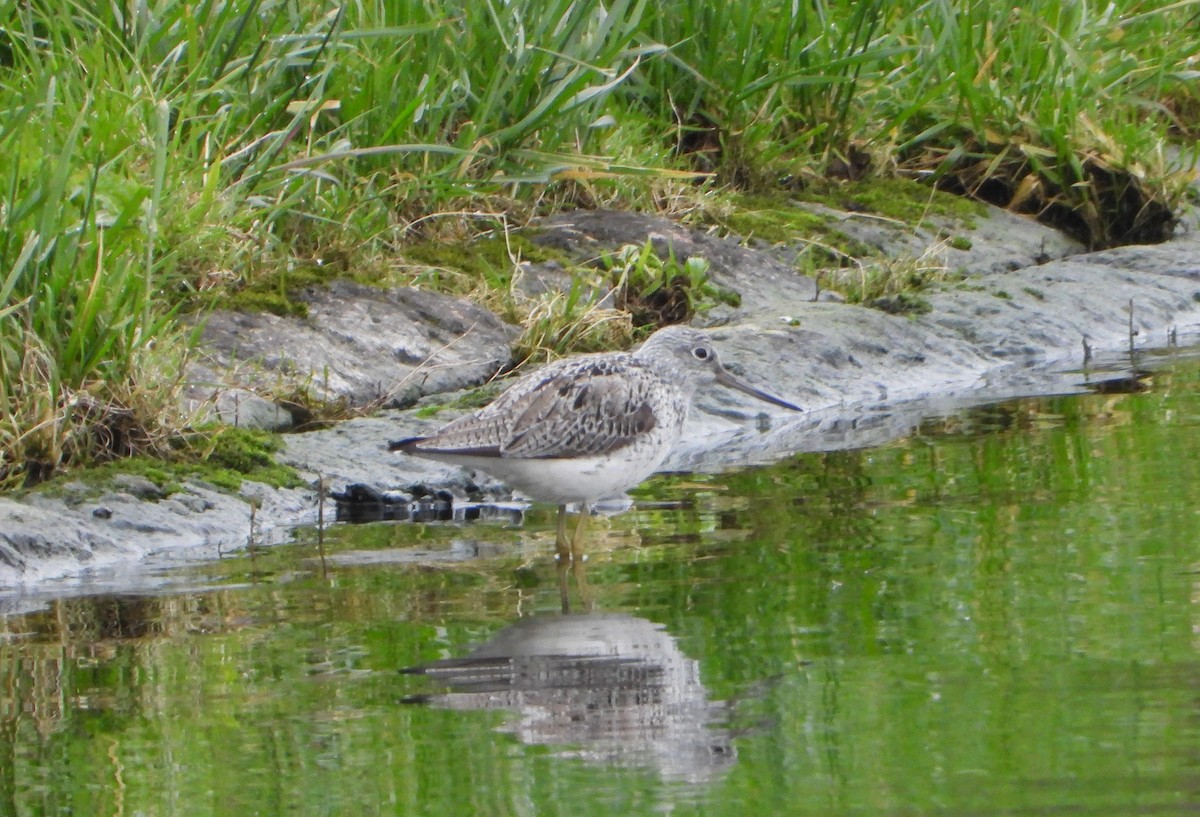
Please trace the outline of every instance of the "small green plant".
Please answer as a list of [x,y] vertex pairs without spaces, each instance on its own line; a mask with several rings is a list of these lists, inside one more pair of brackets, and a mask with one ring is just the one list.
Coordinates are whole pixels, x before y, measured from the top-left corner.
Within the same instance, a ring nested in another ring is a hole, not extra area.
[[608,271],[618,308],[630,313],[634,327],[651,329],[670,324],[686,322],[698,313],[706,312],[719,303],[737,306],[741,301],[736,293],[718,287],[708,278],[709,262],[702,257],[692,257],[679,264],[672,249],[668,250],[666,259],[660,257],[652,241],[648,240],[642,245],[627,245],[601,258],[601,262]]
[[[821,282],[823,287],[839,292],[846,297],[847,302],[877,306],[893,312],[882,299],[893,299],[897,296],[904,296],[896,303],[907,304],[904,299],[934,284],[956,280],[962,276],[927,254],[921,257],[892,259],[878,258],[858,262],[856,266],[823,271]],[[918,311],[907,307],[899,311],[909,312]]]
[[632,337],[632,329],[628,314],[601,305],[603,289],[582,274],[573,275],[565,292],[553,292],[526,303],[521,335],[514,344],[514,355],[520,363],[541,363],[572,353],[608,350],[628,345]]

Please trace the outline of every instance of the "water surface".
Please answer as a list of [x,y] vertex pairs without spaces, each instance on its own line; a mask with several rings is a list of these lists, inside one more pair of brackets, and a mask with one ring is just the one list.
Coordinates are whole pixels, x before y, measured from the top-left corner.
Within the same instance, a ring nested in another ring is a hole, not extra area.
[[310,530],[292,544],[171,569],[157,592],[64,597],[36,612],[0,618],[0,814],[229,815],[623,815],[627,814],[1068,815],[1195,814],[1200,803],[1200,368],[1191,362],[1155,373],[1149,392],[1015,401],[930,421],[911,437],[877,449],[797,456],[771,467],[726,474],[660,476],[638,491],[635,511],[593,522],[586,579],[593,610],[561,613],[553,550],[553,508],[535,508],[519,523],[341,525],[328,532],[323,567]]

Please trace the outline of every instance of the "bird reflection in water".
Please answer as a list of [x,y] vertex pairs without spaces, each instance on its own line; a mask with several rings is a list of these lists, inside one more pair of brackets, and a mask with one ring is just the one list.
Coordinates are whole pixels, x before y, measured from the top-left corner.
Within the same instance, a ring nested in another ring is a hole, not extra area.
[[622,613],[591,613],[521,619],[463,658],[443,660],[404,671],[429,677],[446,687],[446,692],[414,696],[405,701],[456,710],[511,709],[520,717],[503,728],[527,744],[563,747],[561,754],[595,762],[655,768],[664,780],[701,783],[716,779],[735,763],[736,756],[729,730],[718,724],[727,717],[727,704],[710,701],[700,678],[698,662],[685,656],[661,625]]

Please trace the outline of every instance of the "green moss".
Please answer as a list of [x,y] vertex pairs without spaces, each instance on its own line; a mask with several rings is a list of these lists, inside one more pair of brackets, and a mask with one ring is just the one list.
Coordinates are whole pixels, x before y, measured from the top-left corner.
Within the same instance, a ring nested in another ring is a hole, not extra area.
[[499,381],[493,381],[486,384],[466,391],[459,395],[447,405],[453,409],[474,410],[482,407],[492,402],[504,389],[507,385]]
[[78,482],[88,486],[95,495],[114,489],[113,479],[119,475],[126,474],[143,477],[151,482],[166,496],[179,492],[182,488],[182,480],[184,476],[173,464],[148,457],[137,456],[70,472],[39,486],[36,490],[56,494],[61,486],[69,482]]
[[566,264],[570,261],[563,253],[535,244],[528,233],[491,237],[464,243],[437,241],[420,242],[406,247],[403,254],[411,261],[435,269],[446,269],[460,272],[474,283],[484,283],[493,288],[506,288],[510,282],[514,258],[535,263],[556,260]]
[[143,477],[154,483],[165,496],[182,490],[182,484],[189,479],[198,479],[230,492],[237,492],[246,479],[278,487],[302,487],[304,483],[294,468],[276,463],[274,456],[282,447],[281,437],[270,433],[223,426],[204,428],[202,442],[178,441],[175,452],[178,459],[158,459],[142,456],[132,457],[74,470],[39,485],[36,490],[51,495],[62,495],[66,484],[73,482],[84,483],[95,496],[112,489],[114,478],[125,473]]
[[195,299],[196,307],[214,306],[248,312],[265,312],[285,317],[307,317],[308,305],[297,296],[306,289],[326,285],[340,274],[335,268],[312,265],[279,270],[256,275],[242,285],[231,289],[215,289],[198,294]]
[[962,271],[928,265],[918,258],[884,258],[852,268],[826,270],[821,280],[824,287],[842,293],[849,303],[862,303],[886,311],[901,313],[926,310],[913,308],[916,300],[909,304],[904,298],[931,287],[952,285],[962,280]]
[[823,234],[830,229],[831,219],[792,205],[783,197],[748,195],[732,195],[731,200],[736,209],[722,219],[726,226],[743,237],[755,238],[772,243],[782,243],[795,240],[802,235]]
[[809,189],[800,194],[798,198],[823,204],[837,209],[868,212],[896,220],[912,226],[924,226],[924,220],[931,215],[952,219],[969,229],[975,229],[976,219],[986,214],[986,207],[980,202],[946,193],[910,179],[898,178],[873,178],[829,187],[823,190]]
[[722,199],[729,207],[718,215],[707,213],[706,219],[745,239],[755,239],[774,244],[793,244],[814,240],[813,248],[820,262],[842,263],[846,256],[860,257],[875,254],[870,247],[850,237],[837,228],[835,219],[795,205],[784,196],[734,194]]
[[[267,432],[229,427],[222,427],[209,441],[206,455],[200,463],[208,474],[205,478],[223,487],[236,482],[235,489],[240,487],[243,478],[278,487],[299,487],[304,484],[294,468],[276,463],[274,456],[283,446],[281,436]],[[205,476],[199,471],[198,476]]]
[[418,417],[424,419],[431,418],[446,410],[460,410],[471,411],[481,408],[494,400],[508,384],[499,379],[475,388],[466,390],[447,402],[431,402],[417,408],[414,413]]
[[992,293],[994,297],[1007,300],[1012,300],[1012,295],[1006,291],[1002,290],[997,290]]
[[[77,497],[94,498],[117,488],[114,481],[117,476],[125,474],[140,476],[154,484],[164,497],[182,490],[180,476],[172,464],[146,457],[131,457],[117,461],[98,464],[90,467],[71,470],[42,482],[32,489],[33,493],[55,497],[60,497],[71,494]],[[70,490],[67,486],[85,485],[85,490],[81,492],[76,488]]]
[[1022,291],[1034,298],[1040,301],[1045,299],[1045,295],[1042,291],[1032,287],[1024,287]]
[[958,250],[965,251],[970,250],[974,243],[968,238],[964,236],[954,236],[948,242],[950,247]]
[[278,437],[264,432],[230,427],[219,429],[212,439],[211,447],[205,460],[209,465],[249,474],[273,464],[273,454],[282,447]]
[[903,315],[914,316],[928,313],[932,311],[932,306],[928,300],[909,292],[901,292],[864,302],[864,305],[873,308],[895,315]]
[[288,294],[282,294],[274,292],[258,292],[250,290],[244,290],[232,293],[229,297],[222,299],[222,306],[242,312],[257,313],[265,312],[283,317],[307,317],[308,313],[307,303],[296,300],[292,300]]

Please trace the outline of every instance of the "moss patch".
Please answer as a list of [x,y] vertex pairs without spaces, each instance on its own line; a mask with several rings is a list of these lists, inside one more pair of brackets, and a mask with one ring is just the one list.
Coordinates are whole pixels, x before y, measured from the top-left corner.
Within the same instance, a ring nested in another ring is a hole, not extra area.
[[903,315],[914,316],[926,314],[932,311],[932,306],[928,300],[909,292],[903,292],[881,297],[864,302],[865,306],[876,309],[895,315]]
[[209,481],[213,481],[211,474],[218,474],[222,477],[231,477],[230,482],[236,481],[236,487],[240,488],[242,479],[248,479],[278,487],[298,487],[303,484],[294,468],[277,463],[274,457],[283,447],[282,439],[277,435],[266,432],[228,427],[222,427],[209,441],[207,453],[201,464],[210,472]]
[[471,411],[481,408],[494,400],[508,384],[502,381],[497,380],[475,388],[467,390],[459,394],[452,399],[444,402],[434,402],[432,399],[418,407],[415,412],[416,416],[422,418],[431,418],[446,410],[458,410]]
[[[962,280],[963,272],[938,265],[931,265],[914,258],[876,259],[856,267],[824,271],[820,280],[821,286],[844,294],[848,303],[859,303],[898,314],[925,310],[913,308],[917,300],[913,294],[934,286],[952,285]],[[908,303],[905,298],[914,297],[913,303]]]
[[114,480],[117,476],[126,474],[143,477],[155,485],[164,497],[183,490],[181,482],[185,475],[180,474],[174,464],[142,456],[137,456],[75,470],[56,476],[36,486],[32,492],[52,496],[62,496],[68,493],[66,487],[70,484],[83,484],[87,489],[84,495],[95,497],[115,488]]
[[774,244],[795,244],[808,240],[815,241],[814,250],[819,257],[818,262],[842,263],[847,256],[865,256],[875,254],[871,248],[847,235],[837,228],[835,219],[798,207],[784,195],[766,195],[734,194],[724,198],[719,212],[709,211],[704,214],[704,219],[744,239],[755,239]]
[[[533,243],[528,234],[510,234],[506,237],[495,236],[462,243],[435,241],[419,242],[403,249],[404,258],[415,264],[429,268],[430,274],[422,276],[422,281],[440,290],[458,294],[482,285],[494,289],[507,289],[512,280],[513,258],[536,263],[554,260],[569,264],[569,260],[561,253]],[[453,280],[439,275],[438,271],[451,271],[460,277],[463,285],[456,285]]]
[[143,477],[154,483],[165,496],[182,490],[182,483],[190,479],[198,479],[230,492],[238,491],[246,479],[280,488],[301,487],[305,484],[295,469],[276,462],[273,455],[283,448],[280,436],[264,432],[221,426],[203,430],[204,436],[199,442],[179,441],[176,446],[179,459],[165,460],[137,456],[75,470],[39,485],[37,491],[53,495],[60,495],[68,482],[80,482],[90,487],[97,495],[112,488],[114,477],[123,474],[131,474]]
[[911,179],[899,178],[879,178],[861,180],[827,188],[823,190],[811,189],[801,192],[799,198],[843,210],[872,213],[913,226],[926,226],[925,219],[931,216],[953,219],[969,229],[975,229],[976,219],[986,215],[986,206],[979,202],[932,188]]
[[307,317],[308,305],[297,296],[306,289],[326,285],[336,278],[345,276],[333,267],[312,265],[288,269],[281,269],[257,275],[242,285],[228,289],[215,289],[199,293],[194,300],[195,307],[202,308],[209,306],[226,308],[247,312],[265,312],[285,317]]

